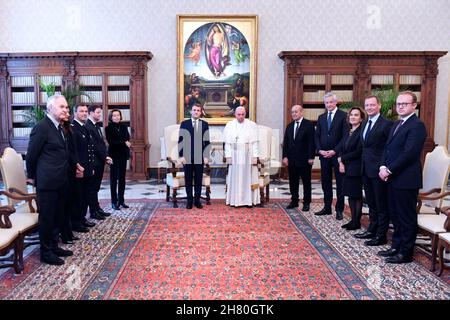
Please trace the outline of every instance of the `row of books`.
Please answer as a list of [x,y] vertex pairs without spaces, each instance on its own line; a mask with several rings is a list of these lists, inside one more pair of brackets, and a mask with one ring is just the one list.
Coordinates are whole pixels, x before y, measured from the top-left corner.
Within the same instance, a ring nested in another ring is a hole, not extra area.
[[13,118],[12,120],[14,123],[27,122],[30,120],[30,115],[28,111],[24,110],[12,110],[12,114]]
[[[86,103],[92,103],[90,102],[97,103],[102,103],[103,98],[102,97],[102,91],[85,91],[85,94],[87,95],[82,95],[81,98],[81,102]],[[88,95],[89,97],[85,96]]]
[[130,92],[128,91],[108,91],[108,102],[111,103],[129,103],[130,99]]
[[372,84],[387,85],[391,85],[394,83],[394,79],[393,75],[372,75],[371,78],[371,82]]
[[354,81],[354,76],[352,75],[332,75],[331,78],[331,84],[334,85],[353,85]]
[[11,85],[17,87],[28,87],[26,86],[34,87],[35,83],[35,77],[33,76],[11,76]]
[[322,102],[325,94],[325,90],[316,90],[318,91],[310,92],[304,92],[303,95],[303,101],[308,102]]
[[56,86],[61,86],[62,84],[62,76],[54,75],[42,75],[44,76],[40,76],[40,81],[45,84],[52,84],[52,83]]
[[307,120],[317,121],[318,117],[325,112],[325,108],[304,108],[303,110],[303,114],[304,118],[309,119]]
[[399,83],[402,85],[407,84],[416,85],[420,85],[422,81],[422,80],[421,76],[417,75],[400,75],[399,79]]
[[79,84],[83,86],[101,86],[103,83],[103,77],[101,76],[79,76]]
[[333,93],[335,93],[339,102],[346,102],[353,101],[353,90],[333,90]]
[[31,132],[32,128],[30,127],[26,127],[22,128],[13,128],[13,136],[16,137],[28,137]]
[[[48,97],[46,92],[40,92],[40,101],[42,104],[47,102]],[[61,94],[61,92],[59,91],[55,91],[55,94]]]
[[35,103],[35,93],[33,92],[12,92],[12,104],[31,104]]
[[306,85],[325,85],[325,75],[304,75],[303,79],[303,83]]
[[109,76],[108,79],[108,85],[129,85],[130,83],[130,76]]

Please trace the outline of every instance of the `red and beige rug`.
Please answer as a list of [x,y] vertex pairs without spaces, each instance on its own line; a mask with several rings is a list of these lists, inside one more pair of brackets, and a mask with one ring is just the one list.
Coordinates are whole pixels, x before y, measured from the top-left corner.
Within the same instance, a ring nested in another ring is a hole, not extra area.
[[287,201],[274,201],[263,208],[229,208],[221,201],[217,201],[201,210],[172,209],[170,204],[162,201],[137,200],[130,202],[131,208],[117,212],[94,228],[68,249],[74,250],[75,255],[65,259],[66,264],[61,267],[42,265],[39,261],[38,249],[31,253],[25,261],[25,272],[16,276],[11,269],[0,276],[0,299],[252,299],[446,299],[450,299],[450,275],[448,271],[440,278],[427,270],[430,261],[418,252],[413,263],[402,265],[388,265],[376,253],[380,247],[365,247],[362,242],[340,228],[343,221],[336,221],[333,216],[314,217],[313,212],[321,208],[321,204],[313,203],[310,212],[302,212],[298,209],[286,210]]

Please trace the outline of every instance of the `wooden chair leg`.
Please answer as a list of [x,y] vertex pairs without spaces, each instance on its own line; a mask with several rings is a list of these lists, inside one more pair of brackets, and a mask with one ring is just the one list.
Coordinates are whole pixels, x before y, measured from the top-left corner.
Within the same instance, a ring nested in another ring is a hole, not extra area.
[[269,195],[270,187],[270,186],[269,183],[266,187],[266,202],[268,203],[270,199],[270,193]]
[[431,264],[430,271],[434,272],[435,270],[435,266],[437,250],[438,236],[438,234],[434,234],[431,238]]
[[166,202],[169,202],[170,200],[170,188],[168,185],[166,188]]
[[444,246],[443,241],[439,239],[438,249],[439,253],[439,267],[440,269],[438,274],[439,278],[442,274],[444,269]]
[[178,208],[177,200],[176,196],[177,198],[177,190],[175,187],[173,190],[173,208]]
[[264,204],[265,202],[264,187],[260,187],[260,194],[261,204]]
[[23,269],[23,237],[19,235],[16,239],[14,243],[14,248],[13,263],[13,267],[16,274],[20,274]]
[[211,205],[210,196],[210,186],[206,186],[206,203],[207,205]]

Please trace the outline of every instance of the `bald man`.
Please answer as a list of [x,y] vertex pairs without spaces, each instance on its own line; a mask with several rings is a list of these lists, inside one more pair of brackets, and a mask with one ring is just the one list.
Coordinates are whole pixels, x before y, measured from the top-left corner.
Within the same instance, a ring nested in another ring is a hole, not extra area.
[[303,187],[303,206],[302,211],[309,211],[311,200],[311,173],[315,155],[315,135],[314,126],[310,120],[303,118],[303,108],[299,105],[294,105],[291,110],[292,122],[287,125],[285,132],[283,146],[283,165],[288,166],[291,201],[287,209],[298,207],[299,199],[299,182],[301,177]]

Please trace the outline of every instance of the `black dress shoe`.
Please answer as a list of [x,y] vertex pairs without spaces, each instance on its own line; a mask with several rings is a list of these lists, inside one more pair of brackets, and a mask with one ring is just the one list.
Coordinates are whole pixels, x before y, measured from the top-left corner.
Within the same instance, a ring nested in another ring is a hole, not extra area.
[[352,225],[354,224],[351,225],[346,228],[347,230],[348,231],[357,230],[361,228],[361,226],[359,225]]
[[55,254],[50,254],[52,255],[42,256],[40,257],[40,261],[47,264],[52,265],[64,265],[64,260],[60,258]]
[[349,229],[347,228],[350,227],[352,224],[351,220],[350,222],[347,223],[341,226],[341,228]]
[[395,255],[399,252],[398,249],[393,248],[389,248],[391,249],[383,250],[380,251],[376,254],[383,257],[390,257]]
[[387,239],[385,238],[375,237],[374,239],[368,240],[364,242],[364,245],[369,246],[378,246],[382,245],[387,244]]
[[106,212],[101,208],[99,207],[96,211],[102,213],[100,214],[104,215],[108,213]]
[[187,209],[192,209],[193,208],[193,204],[191,203],[187,203],[186,208]]
[[294,202],[292,200],[286,208],[287,209],[291,209],[299,206],[298,203],[299,202]]
[[364,232],[355,234],[354,237],[360,239],[371,239],[375,237],[376,235],[373,233],[366,231]]
[[86,221],[88,220],[84,221],[83,224],[82,222],[83,226],[87,227],[91,228],[89,227],[94,227],[96,224],[94,222]]
[[103,211],[104,212],[98,212],[99,214],[105,217],[107,217],[111,216],[111,213]]
[[73,241],[80,240],[80,238],[74,235],[72,235],[72,239]]
[[112,209],[116,210],[120,210],[120,206],[115,204],[113,204],[111,205]]
[[66,239],[68,238],[61,237],[61,242],[64,244],[74,244],[74,241],[72,240]]
[[330,215],[332,214],[331,210],[326,210],[324,207],[323,209],[319,211],[314,213],[314,215],[320,216],[325,215]]
[[305,212],[310,210],[310,205],[308,204],[303,204],[302,211],[304,211]]
[[52,249],[52,251],[56,256],[61,257],[66,257],[71,256],[73,255],[73,251],[69,250],[66,250],[59,247]]
[[199,202],[197,202],[194,204],[196,208],[201,209],[203,208],[203,205]]
[[102,215],[97,212],[92,214],[91,212],[91,219],[100,220],[104,220],[106,219],[105,216]]
[[400,253],[397,253],[397,254],[386,258],[385,261],[387,263],[400,264],[405,263],[409,263],[413,261],[413,258],[411,257],[407,257]]
[[72,230],[78,232],[85,233],[89,232],[89,229],[87,227],[83,226],[74,226],[73,225]]
[[343,218],[343,212],[339,210],[337,211],[336,212],[336,220],[342,220]]
[[124,203],[120,204],[119,203],[119,207],[121,207],[127,209],[130,207]]

